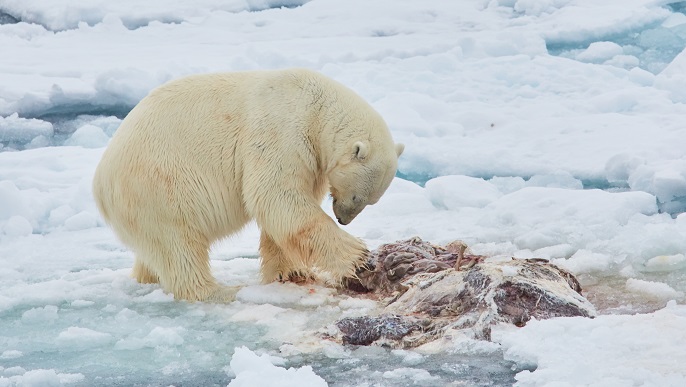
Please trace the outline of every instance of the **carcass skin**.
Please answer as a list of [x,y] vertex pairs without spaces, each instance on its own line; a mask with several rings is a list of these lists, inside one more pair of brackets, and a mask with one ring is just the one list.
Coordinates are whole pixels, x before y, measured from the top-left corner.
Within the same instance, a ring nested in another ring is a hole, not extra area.
[[343,319],[336,323],[337,332],[329,337],[345,344],[386,346],[394,348],[412,348],[440,338],[448,332],[459,331],[473,338],[490,340],[491,327],[498,323],[510,323],[521,327],[532,318],[539,319],[567,316],[595,317],[596,311],[592,304],[582,296],[579,283],[572,274],[542,259],[516,259],[500,262],[484,262],[484,257],[469,254],[465,244],[457,241],[443,248],[415,238],[384,245],[372,252],[367,267],[358,272],[358,278],[347,281],[349,293],[383,300],[387,305],[379,315]]

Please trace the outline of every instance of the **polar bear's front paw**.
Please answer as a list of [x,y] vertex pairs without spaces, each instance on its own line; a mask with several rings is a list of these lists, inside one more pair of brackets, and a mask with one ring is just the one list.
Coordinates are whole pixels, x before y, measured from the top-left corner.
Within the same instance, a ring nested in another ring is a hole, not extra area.
[[329,258],[330,260],[327,264],[325,269],[332,277],[330,281],[333,285],[341,285],[346,278],[356,278],[358,269],[363,266],[368,262],[370,253],[365,244],[360,240],[351,236],[342,246],[339,253]]
[[316,282],[317,277],[314,273],[308,270],[303,269],[299,270],[292,271],[285,275],[279,275],[279,282],[292,282],[298,284],[303,284],[312,283]]

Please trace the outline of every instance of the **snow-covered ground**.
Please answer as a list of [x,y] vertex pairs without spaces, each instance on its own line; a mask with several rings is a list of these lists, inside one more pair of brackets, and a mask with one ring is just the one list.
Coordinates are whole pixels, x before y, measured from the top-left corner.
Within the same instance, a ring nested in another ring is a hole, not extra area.
[[[84,385],[377,386],[429,385],[686,386],[686,87],[686,2],[665,0],[378,0],[270,0],[134,1],[0,0],[0,99],[0,386]],[[246,286],[231,305],[177,303],[156,286],[138,284],[128,276],[134,259],[99,218],[89,191],[93,170],[122,117],[152,88],[172,78],[199,72],[295,67],[316,69],[356,90],[386,118],[397,141],[407,144],[398,176],[381,202],[367,209],[346,229],[372,246],[416,235],[438,244],[462,238],[477,253],[493,256],[544,257],[576,273],[601,316],[595,319],[567,318],[530,322],[525,328],[503,327],[494,332],[495,344],[459,338],[411,351],[343,347],[317,338],[316,331],[340,318],[376,312],[374,302],[352,299],[326,287],[258,283],[258,232],[254,225],[212,248],[214,274],[226,284]]]

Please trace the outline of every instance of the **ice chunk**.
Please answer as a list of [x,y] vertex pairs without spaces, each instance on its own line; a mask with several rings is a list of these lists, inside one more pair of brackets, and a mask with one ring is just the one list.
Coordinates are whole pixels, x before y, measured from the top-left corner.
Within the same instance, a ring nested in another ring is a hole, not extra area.
[[138,68],[119,68],[102,73],[96,80],[94,86],[97,93],[98,99],[102,103],[115,105],[122,104],[129,106],[134,106],[147,95],[149,91],[170,79],[170,77],[164,73],[149,72]]
[[640,165],[644,163],[645,161],[635,155],[628,153],[620,153],[609,158],[605,166],[606,179],[611,183],[615,183],[620,182],[625,183],[628,181],[629,177],[636,169]]
[[645,270],[650,272],[654,272],[671,271],[681,269],[686,267],[686,256],[683,254],[676,254],[674,255],[663,255],[654,257],[648,260],[645,264]]
[[22,352],[18,350],[5,350],[0,355],[0,359],[14,359],[19,358],[23,356]]
[[503,5],[507,4],[511,6],[513,5],[514,10],[525,15],[538,16],[542,15],[544,13],[552,13],[565,6],[570,0],[513,0],[511,1],[500,1],[499,3]]
[[583,249],[578,251],[568,259],[552,259],[552,263],[568,270],[575,274],[607,271],[614,259],[606,254],[598,253]]
[[82,350],[86,348],[94,348],[107,345],[113,340],[112,336],[110,334],[96,331],[88,328],[76,327],[70,327],[60,333],[56,339],[56,344],[65,350]]
[[533,252],[533,256],[536,257],[546,259],[556,258],[563,257],[568,257],[575,253],[573,246],[567,243],[563,243],[561,244],[551,245],[538,249]]
[[182,2],[175,2],[164,5],[160,3],[153,2],[137,7],[131,7],[129,3],[95,1],[89,1],[82,3],[73,3],[69,1],[57,1],[49,8],[42,7],[43,3],[39,0],[23,0],[3,3],[3,11],[10,15],[21,15],[20,20],[26,22],[21,24],[40,24],[51,30],[63,30],[79,28],[85,29],[98,24],[103,24],[110,28],[125,26],[130,29],[134,29],[152,24],[169,23],[177,23],[195,17],[208,15],[212,11],[238,12],[245,11],[257,11],[272,8],[301,6],[311,0],[260,0],[226,1],[202,0],[195,3],[191,6]]
[[136,298],[135,301],[141,303],[166,303],[173,302],[174,298],[172,294],[166,293],[161,289],[157,289],[142,296]]
[[658,50],[666,53],[672,50],[678,50],[677,52],[682,50],[686,44],[683,38],[676,33],[674,29],[661,27],[658,27],[653,29],[646,29],[639,34],[637,41],[637,45],[648,50]]
[[31,140],[25,147],[27,149],[32,149],[44,147],[49,146],[51,142],[49,138],[44,135],[39,135]]
[[594,319],[576,318],[563,318],[537,321],[533,320],[522,328],[494,330],[493,335],[494,340],[501,343],[506,350],[505,358],[516,362],[521,366],[530,366],[534,371],[521,371],[515,376],[521,386],[564,385],[584,386],[625,385],[686,386],[686,372],[677,365],[686,363],[686,355],[682,344],[686,338],[686,306],[669,303],[665,309],[646,315],[601,315]]
[[[229,387],[252,387],[256,386],[269,387],[300,387],[304,386],[313,387],[324,387],[328,386],[325,380],[313,372],[312,367],[308,366],[304,366],[296,369],[292,368],[285,369],[274,364],[275,359],[265,354],[259,356],[245,347],[237,347],[230,362],[230,368],[237,377],[229,383]],[[278,362],[280,366],[284,363]]]
[[443,209],[456,210],[462,207],[483,207],[496,200],[502,195],[498,188],[484,179],[465,176],[444,176],[429,180],[426,184],[426,189],[432,203],[438,208]]
[[641,86],[652,86],[655,80],[655,75],[650,72],[637,67],[634,67],[629,72],[629,79],[633,82]]
[[526,186],[526,182],[523,178],[518,176],[514,177],[503,177],[497,176],[492,178],[488,181],[495,186],[498,190],[504,194],[508,194],[523,188]]
[[8,236],[15,237],[26,236],[32,234],[33,228],[30,222],[25,218],[21,216],[16,215],[9,218],[5,224],[3,228],[4,234]]
[[75,211],[71,206],[67,205],[63,205],[51,210],[49,214],[48,223],[52,226],[57,226],[63,224],[66,220],[75,215]]
[[669,91],[674,102],[686,102],[686,80],[683,76],[686,71],[686,49],[685,49],[673,59],[666,68],[657,75],[655,82],[656,87]]
[[401,358],[403,363],[404,364],[410,366],[415,366],[420,364],[425,361],[425,357],[421,354],[413,351],[401,349],[396,349],[391,351],[392,354]]
[[626,282],[626,289],[632,292],[642,294],[652,298],[664,300],[679,300],[683,298],[684,294],[677,291],[665,283],[629,278]]
[[83,300],[75,300],[71,302],[70,306],[73,308],[86,308],[91,306],[95,304],[93,301]]
[[21,319],[22,323],[29,324],[36,324],[51,323],[58,319],[58,307],[53,305],[48,305],[44,307],[34,308],[30,309],[24,312]]
[[560,171],[552,174],[540,175],[534,175],[526,182],[526,186],[533,187],[550,187],[557,188],[578,189],[582,189],[583,185],[581,181],[573,177],[570,173],[564,171]]
[[398,368],[393,370],[384,372],[383,374],[383,378],[390,379],[408,379],[412,380],[414,385],[423,385],[432,386],[436,384],[440,377],[436,376],[432,376],[429,372],[423,369],[412,368],[406,367]]
[[[614,234],[617,225],[625,224],[637,214],[651,215],[658,212],[655,197],[644,192],[625,192],[611,193],[599,190],[574,190],[555,188],[527,187],[502,197],[487,206],[487,213],[477,222],[490,227],[500,227],[502,231],[508,228],[517,230],[515,236],[509,238],[517,240],[517,248],[526,248],[534,250],[564,242],[572,244],[576,249],[585,247],[584,241],[596,240],[601,235]],[[588,233],[589,228],[593,228],[593,233]]]
[[[24,372],[18,376],[11,378],[15,384],[9,384],[12,385],[18,385],[26,387],[43,387],[62,386],[66,384],[75,383],[82,381],[86,378],[81,374],[64,374],[62,373],[58,374],[54,369],[37,369]],[[0,384],[3,382],[2,378],[0,378]]]
[[120,125],[122,120],[117,117],[113,116],[101,117],[103,116],[97,116],[89,123],[102,129],[105,134],[110,137],[114,134],[116,130]]
[[181,345],[185,342],[182,336],[186,329],[182,327],[155,327],[145,338],[146,346],[152,347],[161,346],[176,346]]
[[677,159],[675,160],[668,160],[640,165],[629,175],[628,183],[632,190],[639,190],[651,193],[655,195],[660,203],[663,210],[670,213],[686,211],[686,159]]
[[18,117],[18,113],[15,113],[7,117],[0,116],[0,142],[6,141],[22,143],[27,143],[38,136],[52,137],[54,131],[51,123],[37,119],[28,119]]
[[152,348],[168,346],[178,346],[183,344],[185,340],[182,335],[184,334],[186,328],[180,327],[161,327],[159,326],[154,328],[144,337],[129,337],[118,341],[115,345],[115,349],[120,350],[137,350],[143,348]]
[[602,63],[614,57],[614,56],[623,54],[623,47],[616,43],[607,41],[597,42],[591,43],[587,49],[577,55],[576,59],[584,62],[597,63]]
[[627,69],[633,69],[640,65],[640,59],[633,55],[617,55],[612,58],[604,62],[604,64]]
[[86,211],[81,212],[72,216],[65,220],[64,224],[66,229],[70,231],[78,231],[87,229],[97,227],[97,219],[95,215],[90,212]]
[[[389,188],[375,205],[369,206],[359,215],[360,219],[371,219],[390,215],[397,216],[435,211],[435,208],[427,196],[425,190],[414,182],[399,178],[395,178]],[[370,230],[370,239],[376,239],[384,236],[383,231],[378,229]]]
[[350,358],[350,350],[344,346],[337,343],[331,342],[322,342],[322,352],[327,358],[334,359],[341,359]]
[[101,128],[95,125],[87,124],[77,129],[65,143],[65,145],[76,146],[80,146],[88,148],[98,148],[106,146],[109,138]]
[[26,371],[23,367],[19,366],[15,366],[13,367],[9,367],[3,370],[3,374],[6,376],[12,376],[23,375],[27,372]]
[[14,182],[9,180],[0,181],[0,204],[0,220],[8,219],[15,215],[26,216],[30,213],[25,197],[24,193],[18,189]]

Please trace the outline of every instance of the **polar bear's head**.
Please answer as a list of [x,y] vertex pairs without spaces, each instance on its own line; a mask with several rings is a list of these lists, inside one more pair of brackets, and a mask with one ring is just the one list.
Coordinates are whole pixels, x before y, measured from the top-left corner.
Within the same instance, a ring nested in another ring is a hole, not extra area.
[[389,186],[397,170],[397,161],[404,149],[404,144],[396,144],[392,146],[374,146],[374,142],[356,140],[328,176],[333,200],[333,211],[339,223],[343,225],[349,224],[366,206],[377,202]]

